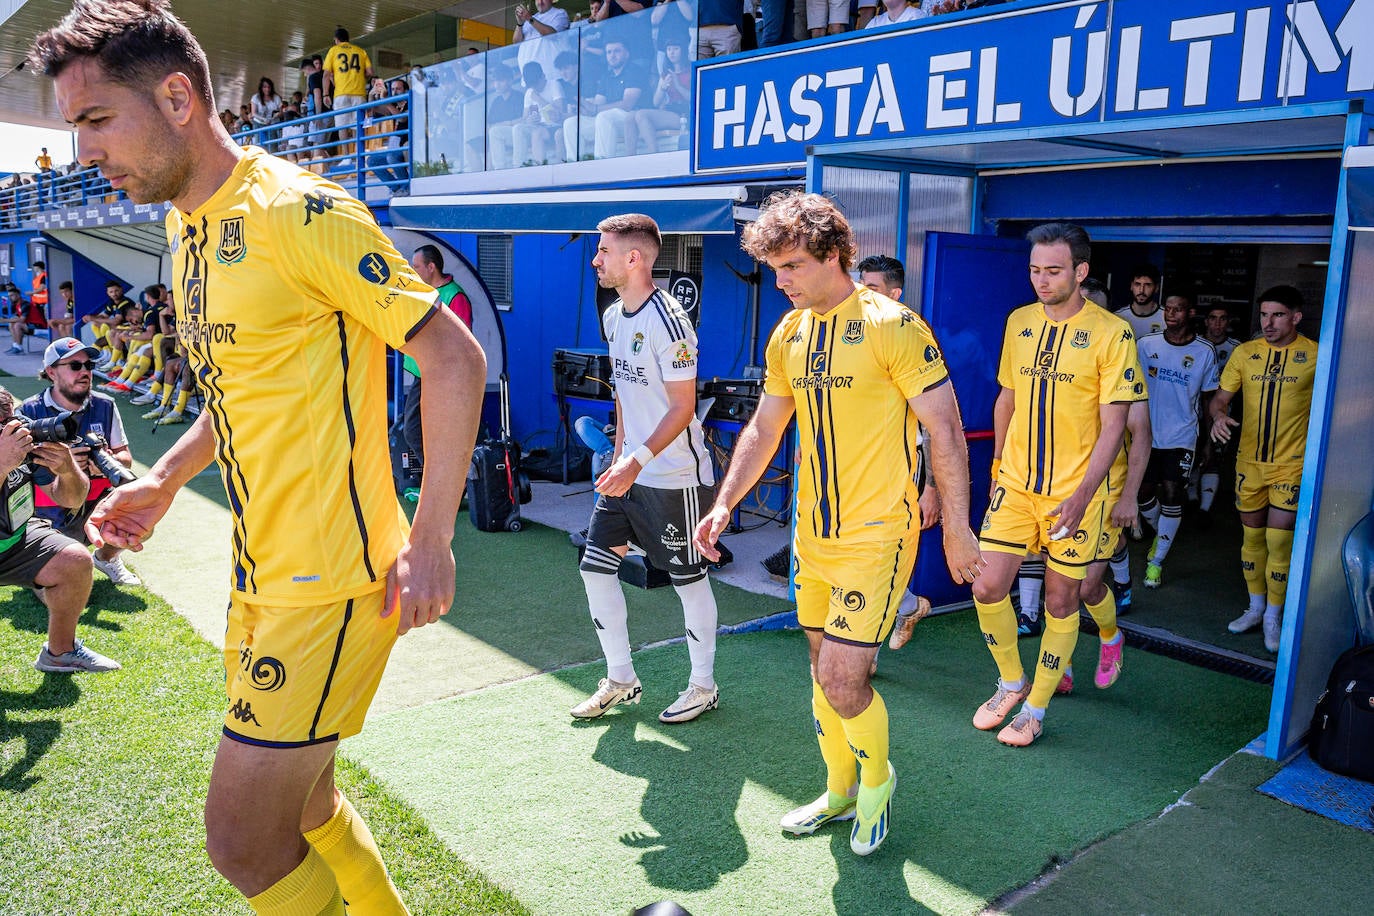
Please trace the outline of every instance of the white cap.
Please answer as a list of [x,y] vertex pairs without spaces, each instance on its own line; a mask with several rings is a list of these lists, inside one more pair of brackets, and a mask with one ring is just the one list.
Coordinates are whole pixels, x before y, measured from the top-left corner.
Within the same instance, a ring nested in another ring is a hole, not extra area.
[[45,349],[42,364],[44,369],[49,368],[62,360],[82,352],[92,359],[100,355],[100,350],[93,346],[86,345],[72,337],[63,337],[53,342]]

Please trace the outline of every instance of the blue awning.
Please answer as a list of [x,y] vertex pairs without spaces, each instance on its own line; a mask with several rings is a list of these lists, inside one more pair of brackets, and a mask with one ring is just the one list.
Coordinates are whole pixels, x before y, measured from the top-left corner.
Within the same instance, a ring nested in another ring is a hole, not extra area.
[[389,213],[394,225],[405,228],[469,232],[546,233],[596,232],[596,224],[609,215],[628,212],[644,213],[655,219],[663,233],[732,234],[735,230],[735,206],[746,200],[746,188],[741,185],[711,185],[701,186],[590,190],[552,190],[536,192],[481,193],[392,198]]
[[1374,147],[1365,146],[1347,148],[1344,159],[1344,167],[1347,171],[1347,197],[1349,209],[1349,228],[1353,230],[1374,231]]

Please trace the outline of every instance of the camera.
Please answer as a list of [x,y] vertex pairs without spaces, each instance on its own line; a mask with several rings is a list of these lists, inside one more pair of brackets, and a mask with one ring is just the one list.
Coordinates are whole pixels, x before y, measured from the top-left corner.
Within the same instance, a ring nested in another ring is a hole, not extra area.
[[73,446],[89,448],[89,458],[105,477],[116,487],[135,480],[136,476],[108,453],[108,444],[102,436],[93,433],[79,434],[80,417],[67,410],[52,417],[34,420],[17,413],[12,416],[28,429],[34,443],[58,442]]

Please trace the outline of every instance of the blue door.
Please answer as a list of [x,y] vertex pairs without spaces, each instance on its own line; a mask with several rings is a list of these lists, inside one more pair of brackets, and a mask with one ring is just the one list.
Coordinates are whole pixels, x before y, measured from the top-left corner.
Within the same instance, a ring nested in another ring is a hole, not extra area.
[[[969,443],[971,488],[970,522],[976,533],[987,505],[993,444],[992,410],[999,390],[996,377],[1005,320],[1012,310],[1035,299],[1028,277],[1029,243],[1023,240],[930,231],[925,237],[921,312],[940,344],[958,398]],[[945,565],[939,527],[923,534],[912,588],[938,606],[970,599],[970,588],[954,584]]]

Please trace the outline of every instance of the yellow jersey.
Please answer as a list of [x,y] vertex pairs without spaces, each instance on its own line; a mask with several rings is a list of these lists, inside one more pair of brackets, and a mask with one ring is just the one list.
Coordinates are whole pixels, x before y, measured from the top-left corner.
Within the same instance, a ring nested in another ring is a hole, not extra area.
[[767,347],[765,393],[794,399],[800,455],[797,477],[797,537],[860,541],[896,539],[911,529],[917,521],[918,423],[906,400],[949,381],[945,364],[930,329],[921,318],[901,304],[859,286],[851,296],[822,316],[806,308],[786,313],[774,330]]
[[366,73],[371,67],[371,62],[365,50],[349,42],[344,42],[333,46],[324,56],[323,68],[333,74],[333,95],[366,96],[368,90]]
[[1015,392],[1015,407],[1003,445],[999,475],[1004,485],[1053,499],[1067,498],[1084,480],[1092,450],[1101,432],[1100,405],[1141,400],[1147,397],[1132,330],[1125,321],[1090,302],[1065,322],[1050,320],[1039,302],[1016,309],[1007,320],[998,375],[998,384]]
[[1301,463],[1304,459],[1317,357],[1317,343],[1302,334],[1284,348],[1275,348],[1261,337],[1238,345],[1232,353],[1221,375],[1220,388],[1242,394],[1244,406],[1237,459],[1253,462],[1283,464]]
[[166,228],[172,257],[177,330],[188,354],[215,436],[216,454],[233,519],[232,588],[254,603],[282,606],[322,605],[384,587],[385,577],[408,532],[394,492],[387,443],[386,346],[401,347],[435,314],[435,290],[424,284],[381,232],[369,210],[335,184],[251,147],[222,187],[191,214],[169,209]]

